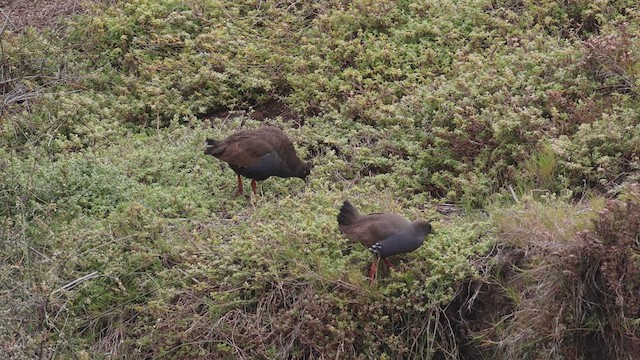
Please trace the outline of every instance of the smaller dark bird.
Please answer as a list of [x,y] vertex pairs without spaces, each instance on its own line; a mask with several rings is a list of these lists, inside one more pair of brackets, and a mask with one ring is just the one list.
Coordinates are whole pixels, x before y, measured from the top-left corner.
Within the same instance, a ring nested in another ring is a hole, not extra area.
[[238,177],[238,189],[235,195],[242,195],[243,191],[241,175],[252,179],[252,190],[256,195],[256,181],[264,180],[272,176],[283,177],[281,178],[297,177],[305,180],[310,173],[310,164],[301,160],[297,155],[292,142],[283,131],[275,127],[267,126],[256,129],[237,132],[220,141],[206,139],[207,146],[204,152],[228,163]]
[[423,243],[426,236],[433,232],[430,223],[425,221],[411,222],[400,215],[388,213],[375,213],[364,215],[360,214],[350,202],[344,201],[337,218],[340,231],[346,235],[350,240],[359,242],[368,248],[376,258],[372,263],[369,276],[372,284],[376,273],[379,259],[383,259],[390,267],[394,267],[387,258],[393,255],[411,252],[419,248]]

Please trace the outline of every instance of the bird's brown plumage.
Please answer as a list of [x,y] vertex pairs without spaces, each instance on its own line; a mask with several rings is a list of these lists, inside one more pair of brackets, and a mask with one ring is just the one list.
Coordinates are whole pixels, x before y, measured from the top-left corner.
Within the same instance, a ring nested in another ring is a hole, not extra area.
[[367,248],[391,236],[412,223],[400,215],[387,213],[375,213],[364,215],[361,214],[346,200],[338,215],[339,230],[343,233],[351,240],[362,244]]
[[350,240],[359,242],[370,249],[373,252],[383,257],[412,251],[421,246],[426,235],[432,232],[431,225],[427,222],[423,221],[411,222],[405,218],[399,215],[391,213],[375,213],[364,215],[361,214],[346,200],[341,208],[337,218],[340,231],[344,233]]
[[268,153],[277,153],[288,165],[297,165],[299,160],[292,142],[283,131],[275,127],[266,126],[255,129],[241,131],[233,134],[223,140],[215,142],[212,147],[208,148],[210,154],[221,160],[233,165],[240,167],[245,167],[251,165],[262,156]]
[[[310,165],[298,157],[292,142],[283,131],[275,127],[266,126],[256,129],[237,132],[224,139],[219,141],[207,139],[207,147],[204,152],[230,164],[231,168],[240,176],[245,176],[254,180],[263,180],[271,176],[286,177],[297,177],[304,179],[310,174]],[[239,193],[241,190],[239,181]]]
[[377,213],[362,215],[348,201],[344,201],[337,217],[339,228],[350,240],[362,243],[376,256],[377,260],[372,262],[369,274],[372,285],[377,272],[377,261],[382,258],[389,266],[394,267],[386,257],[398,254],[407,253],[417,249],[423,244],[425,237],[433,231],[430,223],[423,221],[411,222],[400,215],[387,213]]

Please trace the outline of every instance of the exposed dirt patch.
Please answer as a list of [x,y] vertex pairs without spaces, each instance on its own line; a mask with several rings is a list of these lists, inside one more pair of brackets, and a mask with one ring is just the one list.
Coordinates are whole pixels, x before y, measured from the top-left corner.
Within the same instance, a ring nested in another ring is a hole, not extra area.
[[48,27],[54,29],[60,27],[62,18],[81,13],[83,10],[81,4],[87,2],[84,0],[0,0],[0,10],[2,13],[2,22],[7,29],[16,32],[22,32],[28,27],[33,27],[39,29]]
[[480,343],[473,342],[474,335],[490,332],[497,322],[503,317],[511,313],[514,309],[514,305],[509,299],[506,293],[497,284],[473,282],[471,282],[462,286],[461,291],[447,309],[447,317],[451,322],[459,347],[461,358],[468,360],[483,359],[485,354]]
[[255,119],[261,121],[265,119],[278,117],[279,116],[286,120],[300,120],[299,116],[290,108],[285,104],[277,100],[271,100],[259,106],[258,106],[252,111],[250,112],[250,116]]
[[243,109],[235,110],[223,109],[209,112],[200,116],[200,119],[211,119],[215,118],[224,119],[232,119],[241,116],[246,115],[255,120],[262,121],[268,119],[272,119],[277,117],[281,117],[285,120],[291,122],[291,127],[297,129],[303,124],[303,120],[295,111],[279,100],[273,99],[249,109]]
[[393,164],[370,164],[361,168],[358,173],[362,177],[369,177],[392,172],[393,168]]
[[[460,289],[457,295],[445,310],[446,317],[451,323],[452,329],[459,347],[461,358],[468,360],[482,359],[486,358],[486,350],[482,347],[486,344],[472,340],[479,334],[483,334],[483,339],[492,338],[495,325],[515,310],[516,306],[503,287],[498,282],[477,280],[471,280],[461,285]],[[509,281],[516,275],[515,269],[523,262],[523,253],[517,249],[501,250],[489,257],[485,258],[481,262],[491,259],[495,260],[493,270],[498,278]],[[479,268],[487,268],[487,263],[481,265],[477,264]]]

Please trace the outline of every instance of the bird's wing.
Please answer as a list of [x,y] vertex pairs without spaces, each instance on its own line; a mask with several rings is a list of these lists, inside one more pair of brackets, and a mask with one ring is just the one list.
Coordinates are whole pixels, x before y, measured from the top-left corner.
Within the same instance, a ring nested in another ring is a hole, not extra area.
[[281,141],[279,145],[278,154],[290,168],[294,168],[301,160],[298,158],[297,153],[290,139],[286,138]]
[[391,236],[406,227],[410,222],[401,216],[394,214],[375,213],[361,216],[348,226],[341,226],[340,228],[350,240],[361,242],[364,246],[369,247]]
[[275,151],[273,145],[270,141],[269,137],[261,136],[259,134],[245,133],[238,134],[235,134],[224,140],[224,150],[216,157],[230,164],[240,167],[246,167],[251,165],[260,158],[265,155]]
[[283,131],[277,128],[273,127],[264,127],[259,129],[263,134],[267,136],[274,149],[277,153],[287,164],[292,165],[296,163],[297,158],[297,154],[292,141]]

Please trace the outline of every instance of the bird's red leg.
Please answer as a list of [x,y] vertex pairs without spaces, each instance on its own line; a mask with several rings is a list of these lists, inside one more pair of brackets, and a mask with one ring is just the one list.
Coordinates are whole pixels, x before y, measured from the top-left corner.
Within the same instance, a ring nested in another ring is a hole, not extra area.
[[379,259],[375,259],[372,263],[370,270],[370,285],[373,285],[375,278],[377,274],[377,267]]
[[242,180],[240,175],[237,175],[238,181],[238,188],[236,193],[235,196],[242,195],[243,195],[243,187]]
[[387,265],[391,268],[392,268],[397,271],[397,269],[387,258],[383,258],[383,259]]
[[253,178],[251,184],[254,195],[258,196],[257,195],[256,186],[256,182]]

